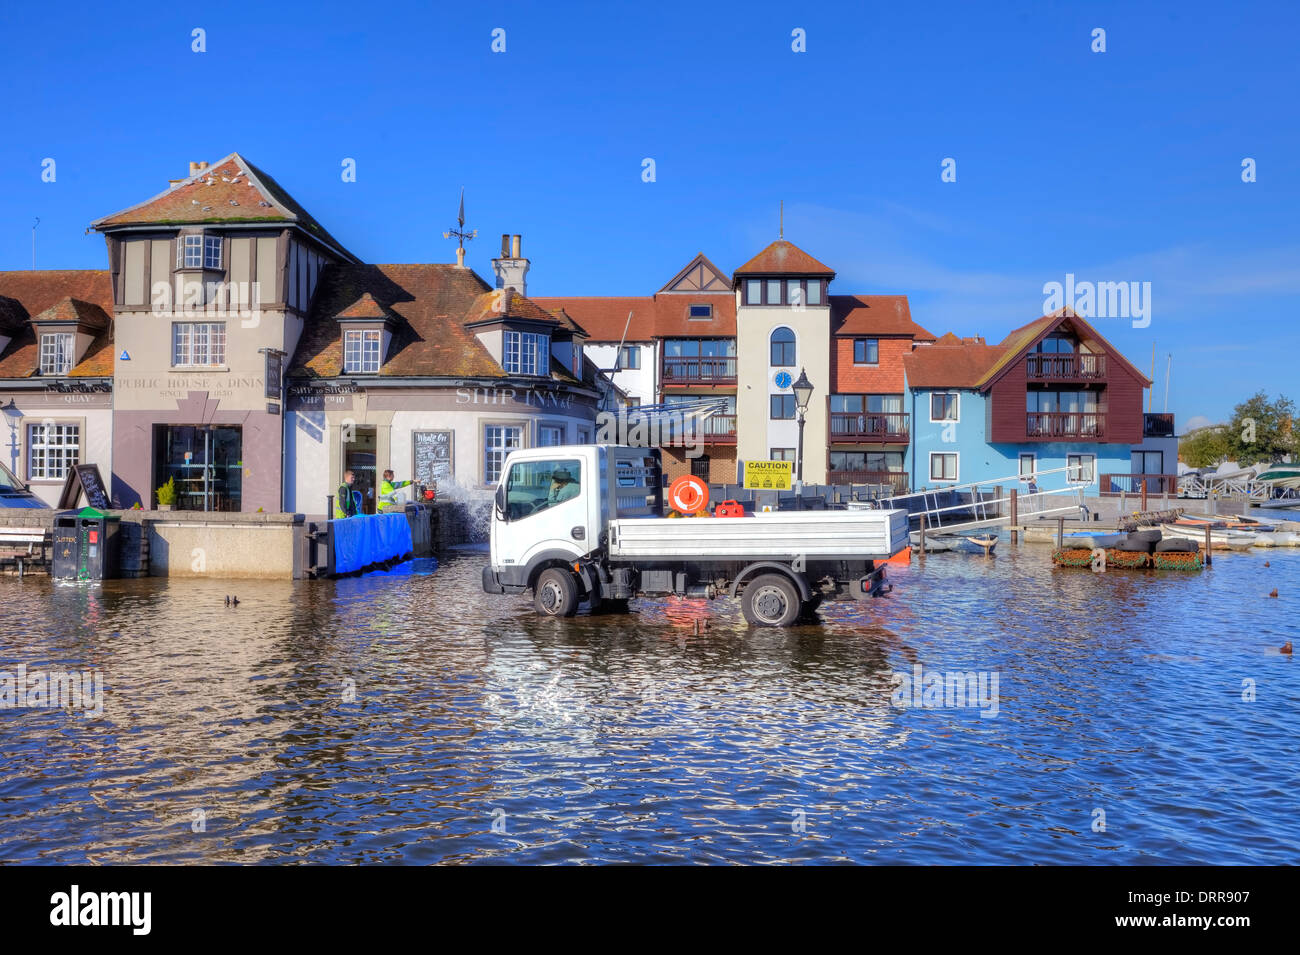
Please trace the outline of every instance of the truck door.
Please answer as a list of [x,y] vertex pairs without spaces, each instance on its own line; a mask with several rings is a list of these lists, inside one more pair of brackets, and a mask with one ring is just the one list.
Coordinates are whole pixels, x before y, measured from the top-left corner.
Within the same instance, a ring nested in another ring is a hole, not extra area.
[[589,533],[588,503],[595,489],[590,487],[591,477],[580,458],[560,454],[554,457],[511,461],[505,481],[505,520],[494,523],[497,564],[523,566],[542,551],[561,551],[575,557],[585,555],[597,545]]

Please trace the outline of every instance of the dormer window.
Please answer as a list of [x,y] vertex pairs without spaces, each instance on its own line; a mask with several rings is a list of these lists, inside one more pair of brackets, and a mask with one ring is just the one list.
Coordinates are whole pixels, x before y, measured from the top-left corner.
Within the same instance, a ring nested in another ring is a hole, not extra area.
[[507,373],[525,375],[545,375],[549,367],[548,357],[550,353],[550,336],[545,334],[505,331],[504,337],[503,368]]
[[72,369],[74,353],[74,335],[70,333],[55,333],[40,335],[40,374],[45,375],[66,375]]
[[188,234],[182,236],[177,249],[177,268],[195,268],[222,269],[222,240],[220,236],[208,236],[200,234]]
[[378,374],[381,364],[381,332],[377,330],[349,330],[344,333],[344,372],[352,374]]

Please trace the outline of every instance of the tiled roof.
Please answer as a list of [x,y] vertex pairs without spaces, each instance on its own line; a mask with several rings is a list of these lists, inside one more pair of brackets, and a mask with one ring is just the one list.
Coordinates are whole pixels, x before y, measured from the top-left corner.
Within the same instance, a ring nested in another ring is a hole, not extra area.
[[350,257],[350,253],[272,178],[235,152],[193,176],[145,201],[94,221],[91,227],[104,231],[123,226],[156,224],[163,225],[275,223],[297,224],[306,232]]
[[834,271],[788,241],[780,240],[772,243],[753,258],[735,270],[734,276],[738,277],[745,274],[789,274],[834,276]]
[[[514,291],[506,298],[501,290],[492,290],[474,271],[448,264],[413,264],[409,265],[330,265],[322,273],[307,325],[290,366],[290,374],[311,377],[336,377],[343,374],[343,346],[338,316],[367,296],[397,319],[389,350],[380,371],[380,376],[463,377],[503,378],[508,376],[466,324],[490,318],[505,298],[503,315],[556,323],[557,319]],[[577,380],[561,366],[552,364],[552,378],[572,382]]]
[[388,313],[374,298],[369,292],[365,292],[353,303],[334,317],[346,319],[387,318]]
[[0,272],[0,313],[12,340],[0,356],[0,378],[20,378],[33,376],[39,370],[39,347],[31,322],[31,317],[48,315],[49,320],[75,320],[85,317],[87,325],[100,329],[81,361],[69,372],[72,377],[107,377],[113,374],[112,325],[112,290],[109,272],[100,270],[33,270]]
[[104,309],[97,305],[67,295],[31,319],[34,324],[49,322],[74,322],[87,327],[101,330],[109,327],[110,320]]
[[[736,333],[736,313],[734,292],[667,293],[638,297],[540,297],[534,301],[554,314],[561,310],[581,324],[593,342],[619,342],[626,337],[626,341],[649,341],[657,337],[734,337]],[[706,320],[690,318],[690,305],[710,304],[713,308],[713,318]]]
[[899,336],[910,337],[917,341],[934,341],[935,335],[912,321],[907,297],[903,295],[831,295],[829,299],[831,307],[831,327],[833,335],[847,336],[854,335]]
[[1003,356],[1004,347],[979,344],[944,344],[938,343],[916,349],[904,356],[903,360],[907,383],[910,388],[977,388],[990,367]]
[[480,296],[465,317],[465,324],[509,318],[515,318],[543,322],[563,327],[585,338],[586,331],[561,309],[546,309],[533,300],[522,295],[512,287],[501,289],[494,289]]

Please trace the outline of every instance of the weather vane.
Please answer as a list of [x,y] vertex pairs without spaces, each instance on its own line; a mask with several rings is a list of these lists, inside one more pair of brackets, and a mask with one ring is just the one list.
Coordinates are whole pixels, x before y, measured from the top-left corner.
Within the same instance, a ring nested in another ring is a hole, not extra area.
[[464,242],[476,238],[477,230],[465,231],[464,194],[464,189],[462,186],[458,215],[458,228],[444,233],[444,239],[457,238],[459,242],[457,252],[457,266],[464,268],[464,257],[465,253]]

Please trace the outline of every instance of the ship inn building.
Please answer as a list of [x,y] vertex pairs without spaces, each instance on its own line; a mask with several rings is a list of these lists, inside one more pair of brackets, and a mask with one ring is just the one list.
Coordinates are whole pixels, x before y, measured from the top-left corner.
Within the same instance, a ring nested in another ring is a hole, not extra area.
[[695,449],[664,448],[668,475],[695,473],[714,483],[734,483],[743,460],[795,460],[799,420],[791,385],[803,372],[815,387],[804,429],[804,479],[813,484],[878,483],[902,491],[984,479],[1058,461],[1078,464],[1078,479],[1097,487],[1107,475],[1177,471],[1172,424],[1141,413],[1142,390],[1150,384],[1087,323],[1067,312],[1038,319],[997,345],[933,334],[913,320],[904,294],[842,294],[832,268],[785,240],[776,241],[729,274],[699,253],[650,295],[530,298],[520,236],[504,236],[490,282],[458,263],[366,265],[271,178],[237,153],[211,164],[196,163],[158,195],[91,223],[106,240],[106,270],[0,272],[0,404],[5,410],[4,464],[54,506],[71,466],[96,463],[118,507],[155,507],[157,488],[172,480],[179,510],[321,513],[348,469],[373,510],[371,491],[386,468],[448,494],[481,493],[498,479],[505,457],[516,448],[593,441],[600,432],[599,411],[720,399],[722,410],[703,420]]

